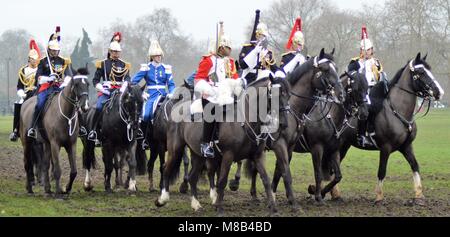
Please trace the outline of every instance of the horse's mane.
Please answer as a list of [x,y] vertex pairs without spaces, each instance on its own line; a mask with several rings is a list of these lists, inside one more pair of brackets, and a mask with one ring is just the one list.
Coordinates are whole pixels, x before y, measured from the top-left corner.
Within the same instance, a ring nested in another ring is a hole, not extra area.
[[87,67],[80,67],[82,68],[78,68],[76,72],[76,75],[89,75],[89,72]]

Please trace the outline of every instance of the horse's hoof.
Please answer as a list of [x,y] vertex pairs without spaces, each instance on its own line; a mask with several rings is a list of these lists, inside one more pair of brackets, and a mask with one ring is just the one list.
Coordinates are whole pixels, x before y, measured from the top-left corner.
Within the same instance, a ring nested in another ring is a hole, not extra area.
[[113,192],[114,191],[110,188],[105,188],[105,193],[108,194],[112,194]]
[[183,182],[180,186],[179,188],[179,192],[183,194],[186,194],[188,190],[188,186],[187,182]]
[[27,191],[27,195],[30,196],[35,196],[33,191],[31,190],[32,191]]
[[217,208],[217,217],[224,217],[225,213],[224,215],[224,211],[223,208]]
[[158,207],[162,207],[166,205],[165,203],[160,203],[158,199],[156,200],[155,201],[155,206]]
[[89,192],[93,191],[93,188],[95,188],[91,185],[87,186],[83,186],[83,188],[85,192]]
[[238,191],[240,183],[238,183],[240,182],[234,179],[233,179],[229,181],[229,187],[231,191]]
[[270,207],[269,214],[270,217],[278,217],[279,215],[278,211],[276,207]]
[[331,200],[332,202],[341,204],[346,202],[344,200],[342,197],[333,197]]
[[309,185],[308,188],[308,193],[311,195],[315,195],[315,188],[316,190],[315,185]]
[[258,205],[262,202],[257,198],[259,197],[253,196],[252,195],[251,202],[251,203],[255,205]]
[[374,207],[379,207],[384,205],[384,200],[376,200],[373,204]]
[[148,191],[151,193],[159,192],[158,191],[158,190],[152,187],[149,187]]
[[413,199],[412,199],[407,202],[407,206],[420,206],[422,207],[426,206],[426,202],[425,198],[415,198]]

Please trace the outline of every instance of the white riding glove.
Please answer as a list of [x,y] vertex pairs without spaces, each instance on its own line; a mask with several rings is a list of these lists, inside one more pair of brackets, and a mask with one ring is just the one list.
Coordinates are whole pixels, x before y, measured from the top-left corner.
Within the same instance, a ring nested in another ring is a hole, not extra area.
[[26,98],[26,94],[23,89],[21,89],[17,91],[17,94],[19,98],[24,99]]

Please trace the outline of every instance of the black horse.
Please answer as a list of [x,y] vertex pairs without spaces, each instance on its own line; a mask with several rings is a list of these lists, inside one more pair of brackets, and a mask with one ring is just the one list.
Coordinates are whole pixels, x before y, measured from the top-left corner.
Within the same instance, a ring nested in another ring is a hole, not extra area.
[[[128,161],[129,171],[125,188],[132,192],[136,191],[136,170],[138,174],[145,174],[145,161],[136,162],[136,156],[137,140],[136,138],[139,127],[139,119],[143,103],[142,92],[143,88],[125,83],[120,90],[114,90],[109,100],[104,106],[102,113],[104,113],[102,117],[102,156],[105,166],[104,183],[106,192],[112,192],[110,181],[113,168],[116,172],[116,186],[122,185],[122,168],[124,161]],[[83,154],[83,163],[86,170],[86,176],[84,186],[86,191],[92,190],[90,174],[90,169],[95,166],[95,145],[93,141],[89,141],[85,136],[82,139],[84,145]],[[92,119],[95,108],[91,107],[90,112],[84,116],[86,123]]]
[[[150,192],[154,191],[153,178],[154,163],[159,156],[160,166],[159,170],[162,177],[165,162],[165,154],[167,150],[167,130],[169,118],[173,105],[184,99],[188,99],[191,97],[185,98],[181,96],[178,98],[164,98],[155,111],[154,119],[152,123],[148,123],[147,128],[142,130],[146,131],[144,137],[148,142],[150,150],[150,158],[147,163],[147,168],[149,183],[149,190]],[[183,156],[184,172],[183,181],[179,188],[181,193],[186,193],[188,189],[188,171],[189,159],[186,150]],[[142,145],[144,140],[138,140],[138,149],[136,153],[137,157],[137,160],[147,160],[146,156],[145,149]],[[189,94],[193,94],[193,89],[186,83],[177,90],[185,90],[189,91]],[[162,179],[161,177],[159,187],[162,188]],[[175,92],[176,96],[182,93]]]
[[[445,92],[436,80],[431,72],[431,68],[426,61],[426,55],[423,59],[419,52],[415,59],[408,62],[404,67],[400,69],[389,83],[387,92],[383,83],[379,83],[371,90],[370,95],[372,103],[369,116],[369,131],[376,133],[372,137],[375,147],[360,147],[357,142],[356,137],[356,130],[352,129],[346,130],[342,135],[340,146],[340,160],[344,159],[348,151],[351,146],[366,150],[380,150],[380,160],[378,172],[378,182],[376,186],[376,198],[375,203],[379,204],[383,202],[384,198],[382,187],[386,174],[386,170],[388,159],[391,153],[397,151],[401,152],[411,167],[413,174],[415,197],[412,202],[419,205],[425,205],[418,163],[414,154],[412,143],[416,137],[417,131],[417,127],[414,117],[414,111],[416,107],[417,99],[419,97],[429,100],[433,99],[440,100]],[[356,120],[351,126],[357,126]],[[336,191],[337,198],[340,194]]]

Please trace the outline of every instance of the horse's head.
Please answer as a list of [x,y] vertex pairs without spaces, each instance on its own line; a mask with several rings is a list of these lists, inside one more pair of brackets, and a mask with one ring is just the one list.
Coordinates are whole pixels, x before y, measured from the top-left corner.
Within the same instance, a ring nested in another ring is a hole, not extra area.
[[[338,70],[336,65],[333,60],[334,50],[329,54],[325,53],[325,49],[322,49],[319,55],[311,58],[303,64],[295,69],[292,73],[288,75],[288,79],[291,84],[293,95],[296,95],[300,97],[307,96],[308,92],[311,94],[318,93],[333,98],[334,101],[338,102],[343,102],[344,100],[343,89],[337,73]],[[298,93],[302,90],[302,94]]]
[[431,71],[431,67],[429,65],[426,61],[427,56],[421,58],[421,53],[418,53],[414,60],[410,61],[409,65],[409,69],[411,74],[412,82],[412,87],[415,93],[419,96],[423,98],[434,98],[437,100],[441,100],[444,94],[444,91],[438,82],[435,78]]
[[365,101],[366,95],[367,97],[368,84],[364,74],[362,74],[356,71],[346,72],[340,77],[343,87],[345,95],[345,99],[344,106],[346,110],[352,113],[358,112],[358,117],[365,119],[368,115],[368,109]]
[[75,100],[77,104],[77,106],[79,106],[83,112],[86,112],[89,108],[89,84],[87,75],[89,75],[89,72],[86,66],[85,68],[79,68],[77,71],[76,75],[72,78],[72,82],[70,88],[71,92],[75,95]]
[[319,55],[313,58],[314,62],[313,64],[314,68],[313,71],[314,77],[312,81],[314,88],[322,94],[332,98],[336,102],[344,102],[344,97],[343,88],[341,83],[339,79],[338,70],[333,57],[335,50],[334,50],[329,54],[325,53],[325,50],[322,48]]
[[120,98],[120,106],[126,111],[123,111],[127,114],[130,121],[132,125],[133,129],[137,129],[139,126],[139,120],[141,113],[143,104],[143,100],[142,96],[143,90],[139,85],[132,85],[126,81],[120,90],[121,93]]

